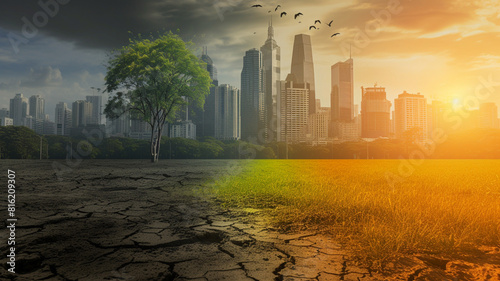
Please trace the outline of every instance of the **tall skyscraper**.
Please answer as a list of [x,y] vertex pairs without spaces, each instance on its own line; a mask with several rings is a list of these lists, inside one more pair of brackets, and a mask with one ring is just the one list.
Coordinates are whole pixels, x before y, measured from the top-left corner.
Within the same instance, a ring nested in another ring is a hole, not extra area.
[[101,116],[102,100],[102,96],[86,96],[86,101],[92,104],[92,107],[91,118],[88,124],[101,124]]
[[265,128],[264,123],[264,73],[262,57],[262,53],[258,50],[256,48],[246,51],[243,61],[243,67],[241,75],[241,138],[246,141],[251,137],[257,137],[259,133],[259,130]]
[[391,102],[386,99],[386,92],[384,87],[361,87],[362,92],[361,115],[361,138],[370,138],[389,137],[390,131],[390,124]]
[[309,83],[310,87],[308,107],[309,109],[309,114],[315,113],[315,104],[316,100],[315,91],[315,83],[314,66],[312,49],[311,36],[304,34],[295,35],[294,44],[292,58],[291,73],[296,77],[298,83],[303,84]]
[[205,45],[205,47],[203,47],[203,51],[202,53],[201,60],[207,64],[207,70],[209,73],[212,80],[212,84],[215,86],[218,86],[217,69],[215,66],[213,61],[209,55],[208,57],[208,49]]
[[226,84],[215,87],[215,118],[214,122],[215,126],[215,138],[222,140],[236,140],[240,139],[241,133],[241,125],[240,102],[240,91],[236,88]]
[[331,81],[332,85],[331,90],[331,124],[330,137],[341,140],[356,140],[360,135],[355,119],[354,101],[353,62],[352,58],[350,58],[344,62],[338,62],[331,67]]
[[417,137],[417,142],[424,143],[427,139],[427,102],[424,96],[420,94],[410,94],[405,91],[405,92],[399,95],[395,100],[395,129],[396,137],[400,138],[404,137],[404,132],[414,128],[419,128],[419,134]]
[[34,95],[29,98],[29,115],[31,115],[34,119],[39,120],[44,120],[45,118],[45,100],[39,95]]
[[338,62],[331,67],[331,74],[332,76],[331,81],[332,85],[331,90],[331,101],[332,121],[351,122],[354,117],[354,97],[353,66],[353,62],[352,58],[350,58],[344,62]]
[[276,132],[277,128],[277,105],[278,101],[277,84],[281,79],[281,51],[274,38],[274,29],[271,21],[268,28],[268,37],[265,43],[261,48],[263,63],[263,67],[265,72],[264,99],[265,106],[264,107],[264,111],[266,131],[266,137],[270,140],[276,140],[277,138]]
[[10,108],[9,112],[10,114],[10,118],[13,119],[13,125],[16,126],[23,126],[24,124],[24,119],[28,116],[29,112],[29,108],[28,99],[24,97],[23,98],[23,94],[16,94],[14,98],[10,100]]
[[56,135],[62,135],[69,136],[70,134],[70,130],[72,126],[72,111],[68,108],[66,103],[62,102],[59,102],[56,106],[55,111],[55,130]]
[[279,102],[278,106],[279,110],[278,117],[279,121],[278,126],[278,141],[298,142],[305,141],[308,130],[309,115],[309,98],[310,86],[307,82],[306,84],[300,83],[294,74],[289,74],[286,80],[279,83]]
[[209,73],[212,80],[213,87],[210,87],[210,94],[206,97],[205,102],[203,109],[190,106],[190,110],[195,114],[192,117],[193,122],[197,125],[197,137],[215,137],[215,89],[219,84],[217,76],[217,70],[212,59],[208,54],[208,50],[205,46],[200,60],[204,61],[207,65],[207,70]]
[[72,128],[76,128],[80,126],[85,126],[89,124],[94,124],[92,119],[93,115],[92,116],[93,110],[93,104],[87,101],[79,100],[81,101],[75,101],[72,106]]
[[498,128],[498,108],[495,103],[489,102],[491,103],[483,103],[480,105],[479,112],[479,127],[482,128]]

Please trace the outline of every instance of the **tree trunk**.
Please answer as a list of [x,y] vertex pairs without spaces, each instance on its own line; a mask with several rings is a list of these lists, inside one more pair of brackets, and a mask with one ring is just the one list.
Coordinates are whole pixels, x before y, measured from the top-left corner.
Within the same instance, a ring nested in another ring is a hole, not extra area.
[[157,140],[156,127],[156,119],[155,121],[154,119],[153,124],[151,127],[151,145],[150,143],[151,162],[154,163],[158,162],[157,152],[156,150],[157,146],[156,144]]

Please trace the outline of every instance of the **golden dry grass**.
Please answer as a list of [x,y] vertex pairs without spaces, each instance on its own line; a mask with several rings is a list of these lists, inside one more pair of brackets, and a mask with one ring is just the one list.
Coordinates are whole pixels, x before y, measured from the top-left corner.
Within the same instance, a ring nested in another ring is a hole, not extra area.
[[321,230],[336,235],[354,249],[362,259],[380,264],[384,261],[402,254],[430,252],[441,254],[451,254],[481,245],[500,246],[500,160],[426,160],[421,166],[415,167],[415,173],[392,187],[386,180],[386,172],[397,174],[400,160],[257,160],[250,163],[241,174],[220,179],[212,185],[215,193],[229,206],[270,209],[278,226]]

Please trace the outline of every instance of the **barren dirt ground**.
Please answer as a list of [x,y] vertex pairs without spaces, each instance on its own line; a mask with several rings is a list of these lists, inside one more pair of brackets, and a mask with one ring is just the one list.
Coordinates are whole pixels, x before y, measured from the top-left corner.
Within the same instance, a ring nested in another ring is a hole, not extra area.
[[[0,279],[7,280],[238,280],[467,280],[467,275],[450,275],[447,271],[451,261],[442,264],[441,260],[409,259],[407,265],[397,264],[394,277],[377,275],[355,264],[340,244],[328,237],[312,232],[282,233],[272,227],[262,210],[230,210],[222,208],[216,199],[198,190],[206,181],[237,169],[246,162],[207,160],[164,160],[154,165],[145,160],[140,161],[86,160],[57,177],[52,161],[13,161],[0,160],[5,185],[2,206],[6,205],[7,169],[15,170],[16,176],[16,275],[7,273],[7,228],[1,230],[2,269]],[[486,263],[500,264],[500,253],[493,253]],[[463,272],[477,269],[473,264]],[[3,208],[2,218],[7,218],[7,211]]]

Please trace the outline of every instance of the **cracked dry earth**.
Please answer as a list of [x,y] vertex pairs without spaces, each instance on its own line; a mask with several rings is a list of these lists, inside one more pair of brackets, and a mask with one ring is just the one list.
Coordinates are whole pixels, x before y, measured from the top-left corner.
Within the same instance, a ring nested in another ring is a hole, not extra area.
[[[259,210],[229,210],[221,208],[214,199],[193,190],[199,189],[206,181],[239,167],[243,162],[201,160],[191,161],[165,160],[155,165],[145,161],[84,160],[80,165],[63,175],[63,181],[58,181],[50,161],[4,161],[1,168],[16,170],[16,271],[17,275],[9,275],[5,269],[0,275],[1,280],[210,280],[368,280],[370,274],[368,270],[356,266],[347,259],[342,247],[330,238],[312,233],[281,233],[271,227],[266,218]],[[7,248],[2,244],[2,265],[6,267]]]
[[[314,280],[318,281],[335,280],[403,280],[407,281],[428,280],[500,280],[500,248],[485,248],[458,259],[453,259],[426,255],[405,257],[394,263],[386,264],[387,272],[381,275],[355,264],[341,245],[327,236],[310,232],[282,233],[272,227],[263,210],[230,210],[222,208],[218,201],[200,188],[208,181],[228,173],[236,175],[246,161],[202,160],[164,160],[154,165],[145,160],[86,160],[70,171],[64,172],[62,180],[58,181],[51,161],[1,160],[2,171],[9,169],[16,171],[16,275],[9,275],[6,269],[7,241],[0,242],[1,262],[4,269],[0,270],[0,280],[180,280],[225,280],[229,281],[250,280]],[[7,238],[7,230],[3,227],[1,238]]]

